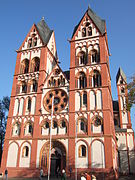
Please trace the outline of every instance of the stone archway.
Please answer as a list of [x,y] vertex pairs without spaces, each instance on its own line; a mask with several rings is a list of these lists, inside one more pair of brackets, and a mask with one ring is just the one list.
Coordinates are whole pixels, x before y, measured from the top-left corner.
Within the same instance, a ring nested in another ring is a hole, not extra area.
[[[55,176],[57,173],[57,169],[61,170],[66,168],[66,151],[65,147],[61,142],[56,140],[57,141],[52,141],[51,152],[51,163],[50,172],[51,176]],[[42,167],[46,175],[48,171],[49,161],[49,145],[50,145],[49,141],[45,143],[42,148],[40,152],[40,167]]]

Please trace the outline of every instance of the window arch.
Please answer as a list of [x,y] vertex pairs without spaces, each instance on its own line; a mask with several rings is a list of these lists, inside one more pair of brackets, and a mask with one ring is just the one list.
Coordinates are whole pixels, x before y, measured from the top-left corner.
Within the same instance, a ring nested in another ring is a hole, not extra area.
[[27,102],[27,111],[30,112],[31,112],[31,99],[32,98],[28,97]]
[[87,56],[85,52],[84,51],[80,51],[77,55],[76,60],[76,65],[83,65],[87,63]]
[[88,21],[87,19],[86,21],[83,28],[82,29],[82,37],[91,36],[92,36],[92,28],[89,22]]
[[87,106],[87,92],[83,92],[83,105],[86,106]]
[[84,131],[85,127],[85,125],[83,121],[81,121],[80,124],[80,130]]
[[63,128],[67,127],[66,126],[66,122],[63,120],[62,119],[61,126]]
[[80,145],[78,151],[79,152],[78,156],[81,157],[86,157],[86,146],[84,145]]
[[91,50],[89,54],[89,58],[91,59],[91,63],[94,64],[95,63],[99,63],[100,61],[100,55],[99,51],[98,51],[94,49],[92,50]]
[[24,135],[32,135],[33,133],[33,126],[32,122],[28,122],[28,124],[27,122],[24,128]]
[[92,78],[92,87],[100,87],[101,85],[101,76],[99,71],[95,70],[94,70]]
[[12,131],[12,135],[15,136],[19,136],[20,134],[20,124],[21,123],[17,122],[13,125]]
[[58,126],[56,121],[53,121],[53,128],[57,128]]
[[22,150],[22,157],[28,157],[29,155],[29,147],[28,146],[24,146]]
[[42,122],[41,127],[41,134],[44,135],[49,135],[50,131],[50,125],[48,121],[46,120]]
[[37,46],[37,38],[36,36],[35,38],[36,34],[34,31],[32,34],[32,37],[29,38],[28,43],[28,48],[34,47]]
[[29,60],[27,59],[25,59],[21,62],[20,67],[20,74],[23,74],[28,73],[29,69]]
[[22,83],[22,91],[20,92],[25,93],[27,92],[27,84],[24,80]]
[[79,74],[78,81],[78,88],[82,89],[87,87],[87,80],[86,76],[84,72],[80,72]]
[[34,80],[33,83],[32,88],[32,92],[37,92],[38,84],[36,80]]
[[31,66],[30,70],[31,72],[35,72],[39,71],[40,63],[40,59],[38,57],[34,57],[36,58],[33,58],[31,62]]
[[87,133],[87,120],[83,117],[82,117],[78,119],[78,132],[81,133]]

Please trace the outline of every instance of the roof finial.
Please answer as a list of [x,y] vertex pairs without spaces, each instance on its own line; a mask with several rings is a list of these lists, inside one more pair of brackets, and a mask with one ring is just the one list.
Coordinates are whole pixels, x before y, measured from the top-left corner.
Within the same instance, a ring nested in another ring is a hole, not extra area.
[[88,4],[88,9],[90,9],[90,4]]
[[44,20],[44,16],[43,16],[41,20]]

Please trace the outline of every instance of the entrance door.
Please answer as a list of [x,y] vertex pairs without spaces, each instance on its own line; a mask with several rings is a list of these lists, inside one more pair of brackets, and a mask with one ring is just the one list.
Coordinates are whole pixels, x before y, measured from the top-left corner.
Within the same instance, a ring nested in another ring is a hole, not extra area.
[[60,173],[61,167],[61,158],[59,157],[62,157],[58,154],[55,154],[54,156],[54,153],[51,157],[51,165],[50,172],[51,176],[56,176],[59,170]]
[[50,172],[51,176],[55,176],[56,174],[56,158],[54,157],[52,158],[51,159],[51,167]]

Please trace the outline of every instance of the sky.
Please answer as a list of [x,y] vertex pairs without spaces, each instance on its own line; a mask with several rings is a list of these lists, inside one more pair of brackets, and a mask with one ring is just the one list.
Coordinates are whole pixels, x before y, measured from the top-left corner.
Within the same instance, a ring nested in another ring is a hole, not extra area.
[[[22,43],[33,24],[33,23],[37,24],[43,16],[50,29],[54,29],[55,33],[56,45],[59,59],[61,63],[60,65],[63,70],[68,70],[70,63],[70,45],[68,41],[71,38],[75,25],[77,25],[89,6],[97,15],[106,20],[107,34],[108,38],[109,50],[111,54],[110,61],[110,66],[112,91],[113,99],[117,101],[116,76],[119,67],[121,66],[127,77],[128,82],[130,81],[130,77],[135,73],[135,58],[133,52],[135,52],[135,44],[134,46],[135,38],[135,9],[135,0],[49,0],[20,0],[1,0],[0,3],[0,60],[1,63],[0,68],[0,99],[6,95],[10,96],[11,92],[15,67],[16,59],[17,54],[15,50],[19,49]],[[135,131],[135,108],[132,108],[131,114],[132,122]]]

